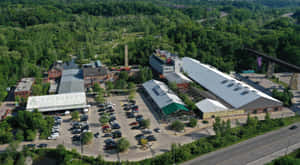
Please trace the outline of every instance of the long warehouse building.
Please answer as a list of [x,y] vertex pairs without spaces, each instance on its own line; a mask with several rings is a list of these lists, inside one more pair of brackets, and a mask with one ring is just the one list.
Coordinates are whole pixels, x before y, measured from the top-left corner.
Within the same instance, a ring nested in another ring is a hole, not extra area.
[[35,110],[36,109],[41,112],[59,111],[68,110],[75,110],[89,108],[90,106],[91,105],[87,105],[86,96],[84,92],[79,92],[81,93],[74,93],[58,94],[54,95],[34,96],[30,96],[27,103],[26,110],[31,111]]
[[240,109],[244,109],[246,112],[255,113],[271,111],[277,111],[282,109],[282,103],[278,100],[252,87],[245,83],[235,79],[232,77],[224,73],[209,65],[200,62],[194,59],[185,56],[182,60],[182,68],[185,73],[187,73],[189,77],[215,95],[221,100],[227,103],[233,107],[229,108]]

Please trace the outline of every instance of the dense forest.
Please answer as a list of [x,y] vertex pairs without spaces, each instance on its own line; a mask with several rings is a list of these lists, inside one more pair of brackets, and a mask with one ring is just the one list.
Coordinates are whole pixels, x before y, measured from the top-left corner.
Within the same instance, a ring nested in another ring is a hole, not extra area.
[[[132,1],[122,0],[109,0],[105,1],[95,0],[0,0],[0,100],[4,100],[7,94],[6,88],[14,86],[21,77],[31,76],[40,78],[55,60],[70,60],[72,54],[77,56],[79,61],[86,62],[95,59],[99,59],[109,66],[123,65],[124,44],[128,44],[130,64],[147,65],[149,55],[157,48],[168,50],[182,56],[187,56],[195,58],[205,63],[209,63],[226,72],[234,70],[239,71],[247,69],[253,69],[261,72],[265,72],[266,64],[257,69],[256,59],[247,55],[243,48],[249,47],[300,66],[300,9],[299,0],[260,0],[240,2],[236,1],[180,0],[164,1],[148,0]],[[287,13],[294,13],[290,16],[282,16]],[[282,68],[275,68],[279,71],[286,71]]]

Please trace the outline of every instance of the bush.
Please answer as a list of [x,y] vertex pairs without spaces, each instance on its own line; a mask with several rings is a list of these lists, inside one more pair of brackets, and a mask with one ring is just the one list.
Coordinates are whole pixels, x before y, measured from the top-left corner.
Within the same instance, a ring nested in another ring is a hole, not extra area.
[[15,138],[17,141],[23,141],[24,139],[24,131],[20,129],[18,129],[16,133]]
[[75,111],[71,113],[72,120],[77,120],[78,122],[79,118],[79,112],[77,111]]
[[93,138],[93,134],[90,132],[86,132],[82,134],[82,142],[83,144],[87,144],[91,142]]
[[197,126],[198,120],[194,118],[191,118],[188,125],[191,127],[193,127],[193,128]]
[[207,120],[203,120],[202,122],[203,124],[207,124],[209,122]]
[[178,132],[183,130],[184,128],[184,124],[178,120],[177,120],[173,122],[170,126],[171,129],[177,131]]
[[129,148],[130,144],[128,140],[124,138],[121,138],[121,139],[117,141],[117,148],[119,152],[123,152],[127,150]]
[[145,119],[140,122],[140,126],[144,128],[149,128],[150,126],[150,120],[149,119]]

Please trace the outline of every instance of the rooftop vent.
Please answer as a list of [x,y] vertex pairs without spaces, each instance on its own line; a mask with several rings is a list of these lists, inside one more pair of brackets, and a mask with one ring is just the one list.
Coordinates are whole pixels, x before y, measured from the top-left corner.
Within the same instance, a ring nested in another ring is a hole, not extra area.
[[231,87],[235,84],[233,83],[229,83],[231,84],[227,85],[227,87]]
[[249,91],[245,91],[241,93],[241,95],[245,95],[249,93]]
[[224,84],[228,82],[228,80],[224,80],[220,83]]

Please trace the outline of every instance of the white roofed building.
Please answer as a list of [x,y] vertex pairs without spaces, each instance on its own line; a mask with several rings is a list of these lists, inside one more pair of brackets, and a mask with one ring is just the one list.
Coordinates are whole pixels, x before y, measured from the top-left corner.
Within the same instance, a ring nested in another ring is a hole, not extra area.
[[245,114],[243,110],[238,110],[230,109],[221,103],[215,100],[209,99],[205,99],[203,100],[202,100],[197,103],[196,102],[196,107],[200,110],[201,114],[201,117],[204,119],[213,118],[218,116],[221,117],[237,115]]
[[81,93],[74,93],[58,94],[54,95],[34,96],[30,96],[27,103],[26,110],[31,111],[38,109],[38,111],[43,112],[57,111],[68,110],[82,109],[90,107],[91,106],[87,105],[86,96],[84,92],[79,92]]
[[188,112],[189,111],[185,106],[181,99],[172,91],[171,91],[165,83],[155,80],[150,80],[144,83],[143,82],[143,87],[147,93],[151,98],[156,105],[162,112],[163,114],[168,115],[178,111],[181,110]]
[[224,73],[209,65],[200,62],[194,59],[185,56],[182,60],[182,68],[184,72],[188,74],[188,76],[200,85],[215,95],[221,100],[229,104],[235,109],[243,109],[248,112],[252,111],[256,113],[257,112],[276,111],[282,109],[282,103],[278,100],[252,87],[245,83],[235,79],[227,74]]

